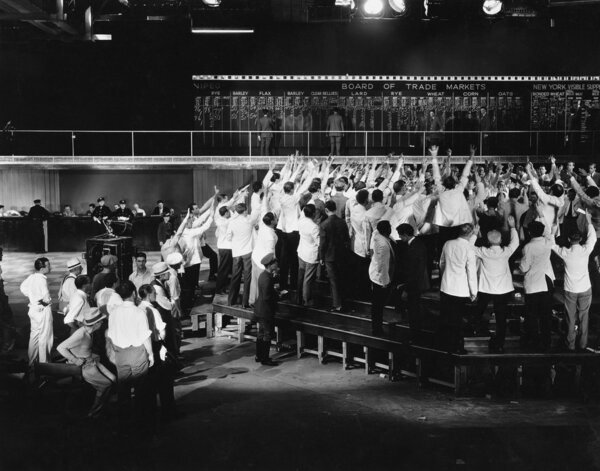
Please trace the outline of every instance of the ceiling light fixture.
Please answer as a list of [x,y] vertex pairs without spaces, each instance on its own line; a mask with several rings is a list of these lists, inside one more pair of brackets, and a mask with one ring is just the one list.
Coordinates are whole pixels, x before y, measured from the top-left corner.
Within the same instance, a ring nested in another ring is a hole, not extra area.
[[365,15],[374,17],[382,14],[384,9],[384,4],[383,0],[366,0],[363,4],[362,8],[365,14]]
[[482,8],[485,15],[490,16],[494,16],[498,14],[502,11],[503,6],[503,2],[500,0],[484,0]]

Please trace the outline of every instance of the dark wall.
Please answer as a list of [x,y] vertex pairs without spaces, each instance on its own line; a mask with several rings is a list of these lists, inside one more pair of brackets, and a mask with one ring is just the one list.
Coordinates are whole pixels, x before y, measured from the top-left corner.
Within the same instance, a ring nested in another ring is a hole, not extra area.
[[163,199],[167,206],[180,210],[188,205],[193,199],[193,175],[192,170],[169,171],[165,170],[129,170],[123,171],[93,170],[62,170],[59,174],[61,206],[65,204],[71,204],[76,213],[85,212],[90,202],[95,202],[99,196],[105,196],[107,204],[111,207],[121,199],[125,199],[130,209],[136,201],[147,212],[152,211],[158,199]]
[[19,129],[191,129],[193,125],[192,74],[296,74],[483,75],[597,75],[600,68],[600,37],[595,20],[587,23],[557,22],[557,27],[550,29],[548,18],[534,22],[508,21],[471,23],[458,21],[418,22],[381,22],[341,24],[279,24],[258,27],[256,34],[241,36],[196,36],[142,29],[157,25],[129,26],[109,42],[87,43],[44,42],[0,45],[0,123],[12,118]]

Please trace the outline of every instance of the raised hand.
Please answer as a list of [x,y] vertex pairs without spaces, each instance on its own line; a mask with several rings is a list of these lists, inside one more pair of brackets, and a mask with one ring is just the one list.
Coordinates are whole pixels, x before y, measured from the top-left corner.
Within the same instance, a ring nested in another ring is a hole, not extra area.
[[477,147],[475,145],[471,144],[469,150],[470,155],[472,158],[475,154]]
[[510,215],[508,218],[507,223],[508,221],[508,225],[511,229],[516,227],[516,224],[514,216]]
[[439,149],[439,146],[435,145],[431,145],[429,149],[430,155],[434,157],[437,157]]

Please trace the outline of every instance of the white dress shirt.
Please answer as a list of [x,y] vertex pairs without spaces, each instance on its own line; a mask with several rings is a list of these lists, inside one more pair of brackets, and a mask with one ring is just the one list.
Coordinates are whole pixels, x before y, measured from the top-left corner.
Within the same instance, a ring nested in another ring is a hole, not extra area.
[[67,305],[70,301],[71,297],[77,290],[75,283],[76,275],[72,273],[68,273],[65,277],[61,285],[58,295],[58,299],[59,303]]
[[217,239],[217,249],[231,249],[231,241],[227,237],[227,232],[230,219],[222,216],[216,212],[215,215],[215,220],[216,230],[215,234]]
[[551,233],[555,234],[558,228],[557,223],[557,208],[561,208],[564,204],[564,199],[562,198],[547,194],[544,191],[540,186],[537,180],[533,179],[531,182],[531,186],[538,196],[538,202],[537,204],[541,206],[545,221],[550,223],[551,227]]
[[279,203],[281,210],[277,228],[286,233],[290,233],[298,230],[299,204],[300,193],[292,194],[282,193],[279,199]]
[[97,307],[107,306],[107,313],[110,314],[114,311],[115,308],[123,303],[121,296],[115,292],[112,288],[107,287],[97,292],[95,298]]
[[443,191],[439,194],[439,198],[435,209],[434,224],[445,227],[455,227],[467,223],[473,223],[473,218],[469,205],[464,195],[464,185],[460,183],[453,189]]
[[560,247],[554,243],[552,250],[563,259],[565,267],[564,290],[573,293],[582,293],[588,291],[591,287],[588,265],[590,255],[594,248],[597,238],[595,230],[592,224],[588,224],[588,230],[586,242],[583,244],[573,244],[570,248]]
[[389,208],[380,202],[376,202],[365,212],[366,228],[366,239],[368,243],[370,243],[371,237],[374,232],[379,221],[383,218]]
[[64,323],[67,324],[77,321],[77,322],[82,323],[84,319],[84,315],[85,311],[90,309],[87,294],[83,291],[78,289],[71,297],[68,307],[65,313]]
[[367,241],[366,224],[367,226],[366,214],[367,210],[363,205],[359,204],[354,200],[349,200],[346,206],[350,213],[350,222],[352,229],[352,233],[351,246],[354,253],[362,257],[366,257],[368,252],[369,245]]
[[135,286],[137,291],[143,284],[150,284],[154,280],[154,276],[151,270],[146,269],[144,273],[141,273],[138,271],[133,272],[129,277],[129,281],[131,281]]
[[20,285],[20,290],[29,300],[29,309],[35,311],[41,311],[45,308],[38,301],[43,301],[49,303],[51,300],[50,294],[48,288],[46,275],[37,272],[28,276]]
[[539,237],[532,238],[531,241],[524,246],[519,268],[524,274],[524,290],[526,294],[531,294],[548,291],[548,286],[546,280],[546,275],[554,282],[555,277],[550,259],[551,251],[554,242],[550,232],[550,228],[546,225],[544,235]]
[[115,308],[109,317],[107,335],[111,340],[114,345],[120,348],[124,348],[141,346],[150,337],[151,333],[149,328],[145,311],[136,306],[132,301],[125,301]]
[[257,234],[254,241],[254,247],[252,251],[252,260],[256,265],[262,269],[265,267],[260,263],[263,257],[270,253],[275,253],[275,248],[278,238],[278,237],[274,229],[266,225],[261,220]]
[[213,218],[210,216],[204,221],[202,216],[198,219],[199,227],[185,228],[183,231],[179,240],[179,244],[184,258],[184,267],[188,267],[193,265],[200,264],[202,259],[201,253],[200,238],[211,226]]
[[169,290],[171,297],[171,301],[175,301],[180,298],[181,293],[181,289],[177,271],[170,267],[169,270],[170,276],[166,284]]
[[166,325],[162,319],[159,312],[152,304],[145,300],[140,302],[139,306],[142,310],[147,311],[145,310],[150,309],[153,315],[154,324],[156,328],[159,333],[164,334],[165,328],[166,330]]
[[173,306],[172,300],[168,297],[163,285],[159,284],[164,282],[159,282],[154,284],[153,283],[156,293],[156,302],[164,309],[170,311],[172,310]]
[[519,239],[517,231],[513,228],[511,232],[510,244],[506,247],[495,246],[487,247],[475,247],[474,251],[480,262],[479,267],[479,281],[478,288],[479,292],[491,294],[505,294],[514,290],[511,271],[508,260],[516,250],[519,244]]
[[384,287],[390,284],[391,280],[390,275],[390,265],[393,255],[393,250],[390,241],[376,230],[375,231],[372,238],[371,247],[373,253],[369,267],[369,277],[372,282]]
[[299,222],[299,233],[300,239],[297,253],[299,258],[303,260],[305,263],[316,264],[318,260],[318,251],[320,240],[320,227],[311,219],[301,215]]
[[251,254],[253,250],[253,233],[254,227],[257,221],[258,217],[254,218],[252,216],[244,214],[238,214],[231,217],[227,231],[227,237],[231,242],[233,258]]
[[442,276],[440,291],[448,295],[459,297],[468,297],[472,295],[476,295],[478,291],[477,278],[476,256],[471,242],[462,237],[446,242],[443,248],[440,260],[440,269]]

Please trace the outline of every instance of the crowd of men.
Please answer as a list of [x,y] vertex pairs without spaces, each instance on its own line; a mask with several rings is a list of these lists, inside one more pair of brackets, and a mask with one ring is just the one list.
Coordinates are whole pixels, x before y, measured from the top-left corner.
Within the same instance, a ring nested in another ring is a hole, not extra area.
[[[208,258],[217,294],[227,294],[228,304],[253,307],[260,324],[256,360],[270,366],[269,351],[278,297],[283,296],[308,308],[324,304],[314,288],[318,278],[329,281],[329,311],[342,312],[350,299],[371,300],[372,335],[385,336],[383,314],[386,304],[407,315],[413,343],[422,342],[422,295],[439,285],[440,312],[437,330],[436,347],[464,354],[463,316],[472,311],[476,332],[489,336],[483,313],[492,302],[496,325],[489,351],[503,353],[509,307],[515,288],[513,274],[523,275],[525,324],[521,335],[522,347],[536,351],[550,351],[555,270],[561,266],[567,328],[566,351],[597,350],[588,346],[588,321],[593,292],[599,285],[600,175],[593,164],[576,172],[572,161],[559,168],[553,156],[541,166],[474,162],[474,147],[461,170],[452,161],[451,150],[445,158],[438,157],[438,147],[431,146],[430,155],[418,165],[405,165],[403,157],[380,164],[349,162],[334,165],[332,157],[320,161],[292,155],[279,171],[272,165],[264,178],[227,196],[218,190],[201,207],[193,203],[176,230],[167,220],[168,214],[160,207],[166,223],[159,232],[162,261],[147,269],[145,253],[136,253],[135,270],[126,281],[116,276],[116,256],[104,255],[99,273],[83,275],[81,261],[70,259],[57,296],[59,313],[64,315],[65,332],[54,334],[52,327],[52,297],[46,281],[52,265],[46,257],[35,260],[35,271],[20,286],[29,301],[30,333],[29,358],[32,368],[39,362],[49,362],[55,335],[61,339],[57,351],[72,364],[82,368],[82,377],[98,391],[89,415],[96,418],[102,411],[115,382],[122,414],[128,414],[132,386],[136,388],[136,409],[143,417],[156,408],[156,395],[160,397],[161,412],[168,418],[176,414],[172,383],[177,370],[181,333],[180,319],[194,307],[201,262]],[[5,344],[11,344],[6,295],[1,292],[0,303]],[[207,243],[205,234],[215,222],[218,255]]]

